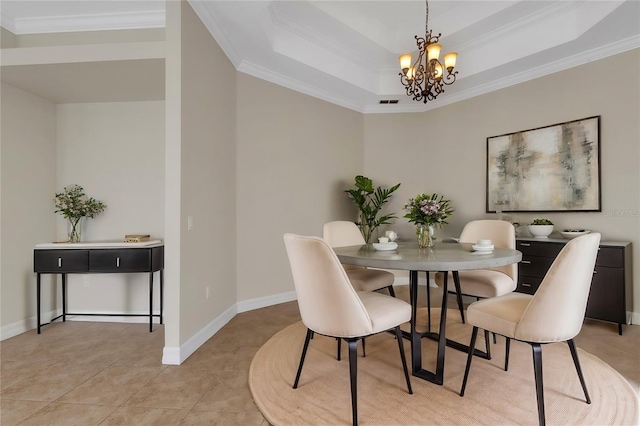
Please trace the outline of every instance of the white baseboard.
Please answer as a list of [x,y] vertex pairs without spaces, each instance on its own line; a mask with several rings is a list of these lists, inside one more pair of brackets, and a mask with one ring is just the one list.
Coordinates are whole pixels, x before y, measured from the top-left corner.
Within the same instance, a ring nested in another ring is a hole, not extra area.
[[297,297],[295,291],[280,293],[275,295],[257,298],[244,301],[237,302],[237,312],[240,313],[262,308],[265,307],[297,300]]
[[635,324],[640,324],[640,313],[636,312],[627,312],[627,323],[628,325]]
[[234,304],[208,324],[197,332],[183,344],[179,347],[170,347],[164,346],[163,353],[162,364],[179,365],[183,362],[210,338],[216,333],[236,315],[237,311],[237,304]]

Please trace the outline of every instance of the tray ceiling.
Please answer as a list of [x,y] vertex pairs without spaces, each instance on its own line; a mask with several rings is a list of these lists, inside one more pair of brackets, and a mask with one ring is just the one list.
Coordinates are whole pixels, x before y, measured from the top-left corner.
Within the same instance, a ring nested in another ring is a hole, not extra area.
[[[400,1],[243,1],[193,0],[189,2],[237,69],[243,72],[360,112],[392,112],[423,111],[475,96],[632,49],[640,47],[640,0],[564,0],[560,1],[504,0],[438,0],[430,2],[429,28],[442,33],[443,52],[458,51],[458,81],[435,100],[427,105],[410,100],[399,81],[398,55],[415,49],[414,35],[424,35],[425,4],[422,0]],[[11,1],[3,0],[0,6],[3,26],[17,34],[135,28],[155,28],[164,26],[164,1]],[[399,99],[397,104],[379,105],[380,100]]]

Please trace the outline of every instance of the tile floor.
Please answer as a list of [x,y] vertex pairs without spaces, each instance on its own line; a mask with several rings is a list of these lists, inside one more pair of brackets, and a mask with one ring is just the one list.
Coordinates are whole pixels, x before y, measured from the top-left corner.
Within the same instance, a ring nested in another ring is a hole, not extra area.
[[[253,402],[247,383],[248,371],[253,355],[277,331],[300,319],[296,302],[290,302],[237,315],[180,366],[161,365],[164,337],[162,325],[151,334],[146,324],[104,323],[71,321],[45,326],[40,336],[33,330],[0,343],[0,422],[3,426],[24,425],[260,425],[267,424]],[[640,326],[625,326],[623,336],[618,336],[615,325],[588,320],[576,341],[578,346],[601,358],[619,371],[631,384],[636,392],[640,391]],[[396,288],[398,297],[407,298],[407,286]]]

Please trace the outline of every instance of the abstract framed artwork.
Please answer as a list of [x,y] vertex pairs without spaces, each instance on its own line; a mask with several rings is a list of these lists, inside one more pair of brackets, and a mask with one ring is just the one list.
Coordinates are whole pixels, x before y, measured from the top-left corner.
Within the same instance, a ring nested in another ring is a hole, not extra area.
[[600,115],[568,122],[487,138],[486,212],[502,211],[507,212],[592,212],[601,211],[600,174]]

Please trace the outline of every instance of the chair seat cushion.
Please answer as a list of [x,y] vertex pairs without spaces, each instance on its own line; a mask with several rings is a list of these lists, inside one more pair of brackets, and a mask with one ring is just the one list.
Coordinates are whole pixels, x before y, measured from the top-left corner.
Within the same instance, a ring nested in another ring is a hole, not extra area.
[[514,338],[516,331],[523,314],[534,296],[531,295],[513,292],[502,296],[480,300],[469,305],[467,309],[467,322],[474,326],[500,334],[507,337]]
[[[507,275],[501,272],[490,270],[469,270],[469,271],[459,271],[461,290],[462,294],[483,298],[487,298],[499,296],[513,292],[516,287],[516,283]],[[435,274],[436,285],[443,287],[444,274],[440,272]],[[450,272],[448,278],[448,291],[455,291],[453,278],[453,274]]]
[[374,291],[393,285],[395,277],[393,273],[387,271],[374,269],[362,268],[351,268],[347,269],[345,268],[350,281],[353,287],[357,291]]
[[395,327],[411,320],[411,307],[409,303],[393,297],[378,293],[372,292],[365,291],[357,293],[370,317],[373,327],[371,334],[381,332]]

